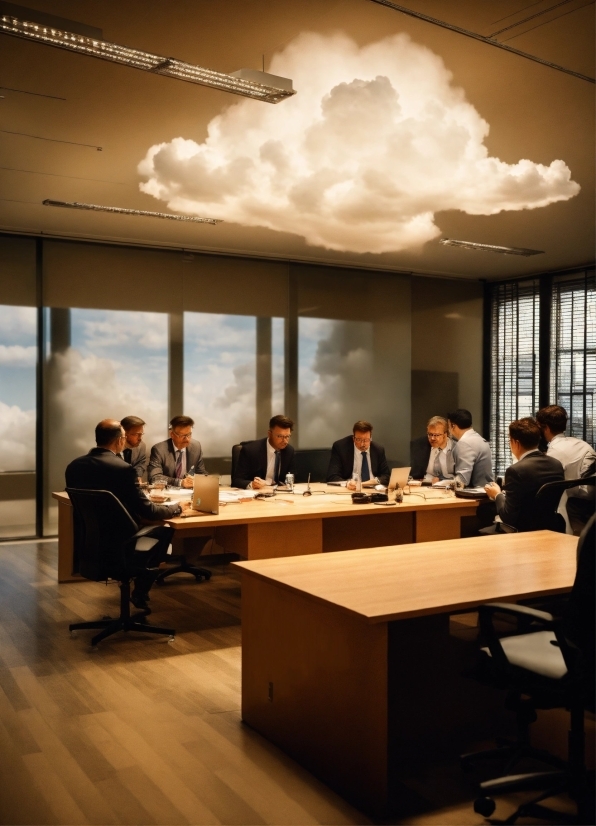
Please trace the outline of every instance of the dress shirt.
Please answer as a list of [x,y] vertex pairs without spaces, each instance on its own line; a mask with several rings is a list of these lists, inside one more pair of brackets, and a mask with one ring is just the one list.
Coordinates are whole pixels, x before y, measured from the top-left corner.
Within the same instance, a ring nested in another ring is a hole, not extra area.
[[362,475],[362,464],[363,460],[362,453],[366,453],[370,477],[369,481],[374,481],[378,483],[377,477],[373,476],[372,466],[370,452],[370,446],[365,450],[359,449],[354,444],[354,456],[353,473],[357,473],[360,479]]
[[[579,478],[590,466],[596,458],[596,451],[585,441],[558,433],[549,443],[547,449],[547,455],[560,461],[564,469],[565,479]],[[593,487],[589,491],[586,485],[568,490],[568,496],[578,496],[583,499],[593,497]]]
[[438,452],[441,471],[441,477],[444,479],[452,479],[454,476],[454,460],[452,454],[452,448],[453,444],[452,440],[448,438],[445,448],[431,447],[430,455],[425,477],[425,481],[431,481],[434,476],[434,469],[435,459]]

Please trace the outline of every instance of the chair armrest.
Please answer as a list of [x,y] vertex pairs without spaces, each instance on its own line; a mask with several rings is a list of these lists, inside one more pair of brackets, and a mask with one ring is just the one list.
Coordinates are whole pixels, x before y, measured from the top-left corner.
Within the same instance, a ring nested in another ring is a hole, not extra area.
[[140,529],[131,537],[129,541],[145,536],[151,532],[155,528],[155,524],[150,524],[152,525],[147,525]]
[[530,607],[513,603],[496,603],[488,603],[484,604],[479,607],[479,613],[485,614],[491,616],[497,613],[520,617],[525,617],[540,621],[544,623],[552,623],[554,619],[553,614]]
[[[507,603],[487,603],[479,607],[479,624],[481,632],[495,664],[501,670],[507,672],[511,667],[493,624],[493,618],[497,613],[515,617],[521,622],[529,626],[531,622],[537,623],[544,629],[552,630],[555,625],[554,617],[549,613],[526,606]],[[521,625],[518,621],[518,632]],[[526,628],[524,631],[530,630]]]

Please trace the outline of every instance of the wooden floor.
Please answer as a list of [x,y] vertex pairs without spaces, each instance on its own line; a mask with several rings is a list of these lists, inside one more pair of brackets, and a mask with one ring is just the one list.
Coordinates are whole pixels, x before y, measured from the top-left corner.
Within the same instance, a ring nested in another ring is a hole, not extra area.
[[[240,590],[237,577],[228,566],[215,567],[211,582],[199,584],[184,576],[172,577],[164,587],[152,590],[152,622],[177,628],[175,642],[150,635],[120,634],[100,644],[97,651],[89,650],[90,631],[69,637],[68,623],[118,614],[118,587],[90,582],[57,584],[57,542],[0,543],[0,824],[366,824],[370,821],[240,721]],[[486,822],[472,811],[474,789],[453,760],[414,782],[404,802],[404,816],[391,823],[476,825]],[[513,808],[513,798],[499,804],[498,814],[505,817]]]

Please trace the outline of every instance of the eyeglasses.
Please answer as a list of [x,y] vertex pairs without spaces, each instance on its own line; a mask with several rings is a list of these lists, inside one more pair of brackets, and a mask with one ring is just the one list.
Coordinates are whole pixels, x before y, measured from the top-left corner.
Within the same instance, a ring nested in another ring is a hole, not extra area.
[[287,435],[277,434],[272,434],[273,438],[279,440],[285,441],[289,441],[291,438],[291,434]]
[[177,438],[182,440],[191,439],[192,435],[192,430],[188,433],[181,434],[173,430],[171,432],[173,436],[174,434]]
[[354,437],[354,441],[356,444],[367,445],[371,443],[371,439],[369,438],[358,438]]
[[446,435],[446,431],[440,434],[432,433],[428,433],[427,431],[427,437],[430,439],[436,439],[441,438]]

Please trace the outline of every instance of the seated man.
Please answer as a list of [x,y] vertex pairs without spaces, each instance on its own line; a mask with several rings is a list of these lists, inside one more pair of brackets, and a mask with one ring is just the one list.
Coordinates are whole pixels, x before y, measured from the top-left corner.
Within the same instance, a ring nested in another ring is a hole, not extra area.
[[186,488],[193,488],[192,475],[197,474],[207,475],[204,464],[202,448],[200,442],[192,439],[194,420],[188,416],[178,415],[171,420],[169,426],[170,438],[153,446],[151,450],[148,471],[149,482],[153,482],[158,477],[163,477],[168,485]]
[[[106,419],[97,425],[95,432],[97,446],[87,454],[72,461],[66,468],[66,486],[74,489],[107,490],[114,494],[135,520],[157,521],[177,516],[190,507],[190,502],[181,504],[173,503],[160,505],[152,503],[138,487],[136,471],[118,455],[124,447],[126,435],[119,421]],[[133,562],[147,569],[156,569],[160,562],[165,560],[173,532],[173,528],[157,525],[148,536],[154,539],[152,547],[145,551],[137,550],[133,552]],[[146,607],[149,590],[157,575],[157,570],[146,570],[135,577],[135,586],[130,599],[137,608]],[[147,537],[142,537],[145,546]]]
[[348,489],[353,489],[357,486],[352,481],[352,476],[355,472],[360,476],[362,487],[373,487],[378,484],[388,486],[391,473],[385,455],[385,451],[382,445],[371,440],[373,425],[365,420],[358,420],[353,427],[353,434],[333,443],[327,476],[327,482],[346,481]]
[[[560,461],[564,469],[565,479],[573,479],[593,474],[596,469],[596,450],[586,442],[571,436],[565,436],[568,418],[566,410],[558,405],[550,405],[537,411],[536,417],[543,436],[548,444],[547,455]],[[574,533],[578,535],[595,510],[594,488],[590,486],[581,486],[567,491],[565,508]]]
[[286,473],[293,473],[294,459],[294,449],[289,443],[294,425],[294,421],[283,415],[275,415],[270,420],[267,438],[245,442],[239,456],[232,480],[232,486],[243,489],[257,489],[276,484],[284,484]]
[[147,467],[147,463],[146,446],[142,440],[144,433],[144,427],[145,423],[141,418],[134,416],[127,416],[121,420],[121,425],[125,432],[126,442],[121,454],[123,459],[134,468],[139,480],[142,480],[146,473]]
[[454,443],[448,435],[448,422],[444,417],[434,416],[427,422],[427,437],[430,448],[429,457],[423,481],[433,483],[454,478],[454,462],[453,451]]
[[[485,489],[489,498],[495,502],[497,514],[502,523],[519,531],[532,531],[533,502],[537,492],[544,484],[564,480],[563,468],[560,462],[540,452],[538,448],[541,436],[540,429],[535,419],[527,417],[512,422],[509,427],[509,437],[511,452],[517,461],[506,470],[503,491],[495,481],[486,484]],[[483,529],[482,533],[498,532],[500,528]]]
[[458,441],[453,450],[453,455],[455,466],[455,479],[465,487],[482,487],[493,480],[492,461],[492,456],[489,443],[478,433],[472,427],[472,415],[467,409],[458,409],[448,415],[448,423],[450,435]]

